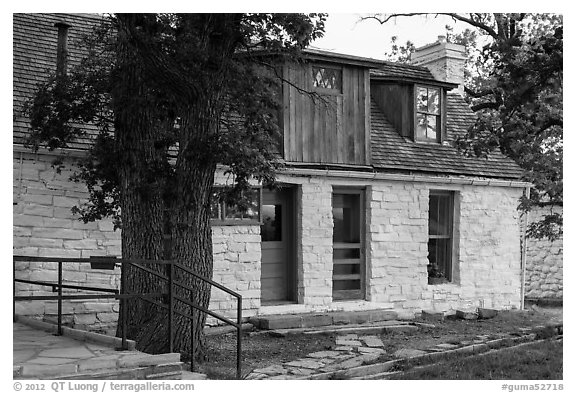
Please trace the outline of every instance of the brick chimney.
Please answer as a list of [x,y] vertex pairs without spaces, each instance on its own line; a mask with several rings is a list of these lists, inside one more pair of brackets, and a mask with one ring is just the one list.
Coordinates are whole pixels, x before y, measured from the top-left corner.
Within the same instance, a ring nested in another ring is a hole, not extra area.
[[438,36],[438,41],[416,49],[412,54],[411,59],[411,64],[416,65],[424,66],[428,68],[436,79],[447,82],[459,84],[458,91],[462,96],[464,93],[464,79],[465,47],[457,44],[448,43],[445,36]]

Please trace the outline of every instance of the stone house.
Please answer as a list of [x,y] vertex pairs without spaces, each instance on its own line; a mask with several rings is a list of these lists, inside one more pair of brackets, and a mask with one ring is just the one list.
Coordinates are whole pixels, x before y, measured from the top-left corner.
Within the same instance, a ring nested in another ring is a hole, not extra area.
[[[230,206],[213,205],[214,279],[243,295],[243,316],[337,310],[390,310],[402,317],[412,317],[424,309],[443,311],[479,306],[507,309],[521,305],[521,258],[518,201],[528,184],[519,181],[521,171],[512,161],[496,153],[485,159],[463,157],[451,144],[475,119],[460,93],[463,76],[463,47],[440,40],[417,50],[411,66],[310,49],[304,66],[284,65],[284,77],[293,83],[283,85],[282,152],[285,168],[278,178],[284,187],[273,192],[255,185],[254,210],[240,215]],[[23,145],[29,126],[20,108],[49,70],[55,70],[59,33],[68,32],[68,51],[72,62],[82,56],[74,43],[100,18],[92,15],[68,14],[14,14],[14,34],[13,225],[14,255],[66,257],[120,256],[120,235],[109,220],[84,224],[71,214],[70,208],[87,197],[82,185],[68,181],[70,172],[56,173],[51,167],[53,153],[43,150],[33,153]],[[118,306],[113,302],[69,302],[64,310],[71,325],[107,332],[113,328]],[[81,269],[65,272],[67,281],[118,287],[118,272]],[[17,274],[33,278],[55,279],[55,265],[19,265]],[[17,303],[17,313],[50,317],[55,311],[54,303]],[[234,314],[235,301],[215,290],[212,294],[211,308]],[[62,153],[71,159],[86,153],[90,139],[82,139]],[[330,105],[319,105],[297,91],[294,85],[321,94]],[[17,286],[19,293],[39,293],[30,285]],[[215,185],[225,182],[224,176],[216,176]]]

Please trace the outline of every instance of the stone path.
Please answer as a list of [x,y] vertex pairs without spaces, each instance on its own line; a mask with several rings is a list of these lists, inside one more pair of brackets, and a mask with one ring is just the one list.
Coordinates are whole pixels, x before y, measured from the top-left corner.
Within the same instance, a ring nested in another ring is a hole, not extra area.
[[[543,327],[539,326],[535,328],[528,328],[518,334],[509,334],[503,333],[490,336],[484,335],[478,335],[471,339],[458,342],[443,343],[441,342],[421,348],[400,348],[391,353],[387,352],[384,344],[378,335],[347,334],[336,336],[335,347],[331,350],[321,351],[310,353],[304,358],[284,363],[253,370],[246,378],[252,380],[299,379],[312,379],[321,377],[325,374],[333,372],[345,372],[355,367],[397,359],[405,359],[429,354],[455,350],[469,350],[480,344],[491,345],[502,339],[508,339],[520,336],[534,335]],[[561,328],[557,331],[561,334]]]
[[95,343],[77,340],[64,336],[60,336],[19,323],[13,323],[13,379],[99,379],[103,378],[110,379],[180,379],[182,375],[182,365],[179,354],[173,353],[158,355],[150,355],[135,351],[117,351],[112,347]]
[[307,376],[352,368],[377,361],[380,356],[386,354],[384,344],[378,336],[372,335],[346,334],[344,335],[338,335],[336,339],[336,345],[333,350],[319,351],[308,354],[307,357],[282,364],[254,370],[248,375],[246,379],[294,379]]

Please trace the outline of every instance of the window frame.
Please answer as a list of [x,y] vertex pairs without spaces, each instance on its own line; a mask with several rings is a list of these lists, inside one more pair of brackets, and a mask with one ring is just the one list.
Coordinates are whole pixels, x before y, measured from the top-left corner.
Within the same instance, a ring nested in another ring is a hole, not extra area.
[[[454,257],[455,259],[454,251],[455,241],[454,237],[455,231],[455,221],[456,195],[456,191],[446,190],[429,190],[429,210],[432,195],[433,196],[447,197],[449,202],[448,207],[448,215],[447,222],[449,226],[447,235],[430,235],[430,213],[429,211],[428,224],[428,239],[427,244],[429,245],[431,239],[448,239],[448,250],[446,255],[447,259],[443,273],[445,277],[445,283],[450,283],[454,282]],[[427,255],[428,265],[431,265],[430,260]]]
[[[321,94],[328,95],[343,95],[343,85],[344,73],[343,68],[344,67],[332,64],[314,63],[309,66],[309,80],[311,85],[311,89],[316,92]],[[315,86],[315,69],[329,69],[337,71],[339,74],[339,81],[340,85],[339,88],[328,88],[317,86]]]
[[[414,110],[413,121],[414,122],[413,131],[414,141],[420,143],[441,144],[444,138],[445,122],[445,92],[443,88],[439,86],[420,84],[414,84],[414,99],[413,106]],[[428,90],[433,89],[438,91],[438,115],[427,111],[423,112],[418,110],[418,88],[424,88]],[[417,132],[418,124],[418,114],[422,114],[426,116],[437,116],[437,123],[436,138],[419,137]]]
[[[227,207],[225,201],[217,201],[220,208],[219,211],[219,218],[210,218],[211,225],[218,226],[250,225],[262,225],[262,198],[263,194],[262,190],[262,186],[252,186],[251,189],[257,191],[258,199],[258,219],[248,218],[241,218],[235,219],[226,217],[226,211]],[[226,186],[219,186],[215,185],[217,186],[213,186],[213,191],[224,188]]]

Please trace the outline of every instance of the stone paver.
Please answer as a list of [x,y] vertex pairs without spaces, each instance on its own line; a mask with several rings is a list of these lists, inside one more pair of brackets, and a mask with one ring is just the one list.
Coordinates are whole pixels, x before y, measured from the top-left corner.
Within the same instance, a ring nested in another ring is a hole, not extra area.
[[320,368],[324,366],[324,363],[317,361],[309,359],[299,359],[301,360],[296,360],[285,364],[288,366],[290,366],[299,368],[316,369]]
[[56,336],[52,333],[37,329],[21,323],[13,323],[13,366],[14,378],[52,379],[64,376],[89,374],[93,372],[121,372],[123,376],[131,377],[131,372],[129,367],[136,366],[140,367],[140,371],[134,373],[133,378],[137,379],[155,376],[159,371],[154,371],[155,367],[142,371],[141,366],[150,366],[165,365],[169,368],[161,372],[166,373],[166,378],[174,379],[176,375],[181,376],[180,354],[149,355],[134,351],[119,351],[112,347],[91,342],[81,341],[65,336]]
[[405,349],[396,350],[398,351],[394,352],[394,356],[400,358],[407,358],[424,355],[427,352],[420,350],[413,349],[403,348]]
[[336,345],[349,346],[359,346],[363,344],[359,341],[355,340],[344,340],[337,338],[336,341]]
[[320,351],[318,352],[311,353],[307,355],[308,357],[319,358],[333,358],[338,356],[342,354],[338,351]]
[[[337,346],[330,350],[309,353],[307,357],[295,360],[281,365],[271,366],[264,369],[259,369],[248,375],[247,379],[293,379],[314,378],[315,375],[320,374],[317,378],[325,379],[332,373],[353,373],[367,373],[366,368],[373,370],[379,367],[378,361],[381,356],[387,353],[384,341],[373,333],[366,335],[359,334],[338,335],[335,341]],[[395,358],[404,359],[430,354],[434,352],[444,352],[472,344],[485,343],[490,337],[486,335],[479,335],[474,338],[458,342],[430,344],[432,346],[417,349],[411,348],[401,348],[392,353]],[[413,325],[405,325],[411,329],[418,329]],[[441,337],[432,335],[433,339]],[[510,334],[504,336],[509,337]]]
[[458,348],[458,345],[446,343],[443,343],[436,345],[436,347],[445,350],[449,350]]
[[366,337],[362,337],[362,341],[369,347],[382,347],[385,345],[384,344],[380,338],[376,336],[364,336]]
[[373,353],[382,354],[386,352],[385,350],[381,348],[367,347],[358,347],[358,351],[361,353]]

